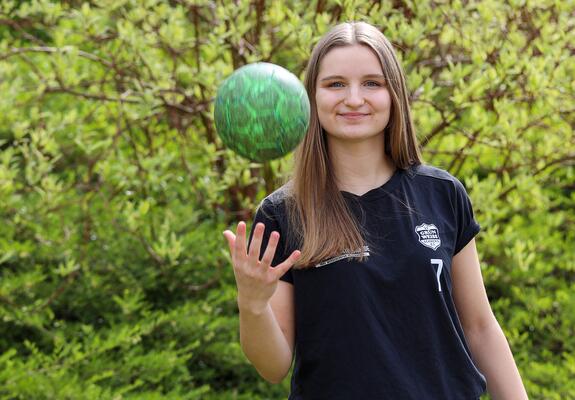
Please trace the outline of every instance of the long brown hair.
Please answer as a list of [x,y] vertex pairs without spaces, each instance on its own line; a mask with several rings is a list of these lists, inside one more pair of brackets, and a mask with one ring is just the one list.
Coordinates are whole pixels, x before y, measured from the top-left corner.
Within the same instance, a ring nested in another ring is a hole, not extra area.
[[335,256],[347,251],[352,252],[359,250],[366,244],[360,227],[347,205],[337,185],[327,150],[326,135],[319,121],[315,100],[317,79],[322,58],[333,48],[358,44],[366,46],[376,54],[380,62],[391,99],[391,109],[389,122],[384,130],[385,140],[385,152],[398,169],[405,169],[412,165],[421,164],[421,157],[411,116],[404,74],[390,42],[376,27],[364,22],[350,22],[337,25],[322,37],[313,50],[306,70],[305,83],[311,106],[310,124],[306,135],[294,153],[294,168],[287,186],[289,195],[286,199],[286,203],[290,226],[297,240],[298,247],[302,253],[295,267],[300,268],[312,266],[327,258]]

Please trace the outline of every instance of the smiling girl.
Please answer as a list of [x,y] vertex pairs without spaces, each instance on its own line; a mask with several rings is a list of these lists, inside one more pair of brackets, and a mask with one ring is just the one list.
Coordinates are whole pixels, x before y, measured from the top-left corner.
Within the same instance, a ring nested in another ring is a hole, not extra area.
[[228,230],[224,232],[230,248],[237,286],[240,317],[240,338],[243,351],[262,377],[273,383],[282,382],[294,360],[290,400],[331,399],[478,399],[487,388],[494,399],[523,399],[528,398],[508,344],[487,300],[474,238],[481,228],[475,220],[470,200],[461,182],[444,170],[423,165],[411,117],[404,75],[391,45],[380,31],[367,23],[341,23],[326,34],[314,48],[306,73],[305,83],[312,109],[309,130],[295,153],[293,174],[289,182],[265,198],[258,208],[249,241],[244,221],[238,223],[236,234]]

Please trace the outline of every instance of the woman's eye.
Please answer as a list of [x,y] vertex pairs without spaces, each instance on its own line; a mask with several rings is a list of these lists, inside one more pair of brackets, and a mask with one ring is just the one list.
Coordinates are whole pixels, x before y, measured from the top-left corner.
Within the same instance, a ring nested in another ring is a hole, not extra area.
[[343,87],[343,83],[341,82],[333,82],[329,84],[328,87]]
[[366,85],[369,86],[375,86],[373,87],[381,86],[381,84],[379,82],[375,81],[370,81],[366,82]]

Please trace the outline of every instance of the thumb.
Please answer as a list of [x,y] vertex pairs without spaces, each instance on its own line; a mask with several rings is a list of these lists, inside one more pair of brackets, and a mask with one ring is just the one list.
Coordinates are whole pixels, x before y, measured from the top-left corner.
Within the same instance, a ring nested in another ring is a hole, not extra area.
[[286,273],[295,263],[302,253],[298,250],[296,250],[292,252],[292,253],[288,258],[274,268],[274,272],[275,272],[278,279]]

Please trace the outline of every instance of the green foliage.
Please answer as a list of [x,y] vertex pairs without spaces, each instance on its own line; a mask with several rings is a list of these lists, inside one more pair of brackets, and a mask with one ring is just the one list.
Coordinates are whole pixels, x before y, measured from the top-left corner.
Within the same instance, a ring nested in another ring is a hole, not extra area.
[[280,64],[301,77],[314,42],[336,22],[357,18],[378,25],[394,43],[406,71],[416,125],[427,163],[447,169],[465,182],[483,230],[478,239],[487,290],[495,312],[507,336],[532,399],[575,399],[575,213],[573,44],[575,36],[572,1],[433,1],[367,2],[351,0],[303,2],[226,1],[95,0],[91,1],[7,0],[0,3],[0,393],[1,399],[285,399],[289,382],[274,386],[264,382],[246,361],[239,346],[235,286],[222,230],[239,220],[250,220],[256,203],[290,172],[290,157],[263,165],[250,163],[223,148],[213,129],[213,100],[219,83],[239,66],[259,60]]

